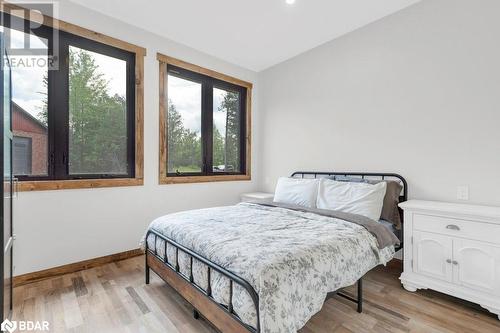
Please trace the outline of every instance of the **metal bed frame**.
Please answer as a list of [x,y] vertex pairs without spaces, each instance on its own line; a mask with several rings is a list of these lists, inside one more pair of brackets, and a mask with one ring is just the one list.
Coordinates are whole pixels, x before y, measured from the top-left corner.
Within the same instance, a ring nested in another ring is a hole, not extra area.
[[[218,329],[223,332],[249,332],[260,333],[259,297],[256,291],[247,281],[231,272],[171,239],[152,230],[147,231],[145,245],[145,281],[148,285],[150,281],[150,269],[178,292],[194,307],[193,314],[196,319],[202,315]],[[365,179],[379,179],[383,180],[396,179],[402,183],[403,189],[398,202],[407,201],[407,182],[402,176],[392,173],[331,172],[312,172],[296,171],[290,177],[299,178],[319,178],[333,176],[358,177]],[[243,288],[250,296],[254,304],[257,320],[255,328],[246,324],[234,311],[232,304],[233,293],[235,283]],[[217,272],[229,280],[229,300],[227,306],[219,303],[214,299],[211,289],[211,271]],[[362,313],[363,298],[362,277],[357,282],[357,298],[336,291],[327,294],[326,300],[337,295],[357,304],[357,312]],[[207,289],[205,290],[194,282],[193,273],[193,263],[194,259],[207,266]],[[179,251],[188,255],[190,263],[189,277],[182,273],[179,266]],[[167,243],[175,249],[175,266],[168,262],[167,249]],[[164,241],[164,257],[159,256],[157,252],[157,239]],[[148,248],[148,239],[150,235],[154,235],[154,249]],[[403,212],[400,210],[401,218]]]

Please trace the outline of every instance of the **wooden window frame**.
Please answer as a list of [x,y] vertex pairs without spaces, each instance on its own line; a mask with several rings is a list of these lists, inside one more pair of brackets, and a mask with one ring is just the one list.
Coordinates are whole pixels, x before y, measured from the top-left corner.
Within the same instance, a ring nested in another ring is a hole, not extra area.
[[[34,180],[20,181],[17,187],[19,191],[59,190],[64,189],[96,188],[107,187],[132,186],[139,186],[144,184],[144,144],[144,58],[146,55],[146,49],[142,47],[63,21],[35,12],[31,12],[30,18],[48,27],[80,37],[126,51],[133,53],[135,60],[135,102],[134,123],[135,131],[134,160],[135,164],[133,177],[126,178],[94,179],[48,180]],[[22,15],[17,14],[20,9],[26,11],[26,9],[15,5],[1,2],[0,12],[1,12],[24,19]]]
[[[252,83],[247,82],[215,71],[162,54],[157,52],[157,59],[159,62],[159,184],[173,184],[230,181],[247,181],[251,180],[251,129]],[[222,81],[245,88],[246,92],[245,129],[245,137],[241,139],[245,140],[245,146],[244,173],[240,174],[225,174],[219,175],[215,174],[205,175],[172,175],[167,173],[168,144],[167,125],[167,114],[168,96],[166,82],[168,73],[167,68],[169,65],[207,76]]]

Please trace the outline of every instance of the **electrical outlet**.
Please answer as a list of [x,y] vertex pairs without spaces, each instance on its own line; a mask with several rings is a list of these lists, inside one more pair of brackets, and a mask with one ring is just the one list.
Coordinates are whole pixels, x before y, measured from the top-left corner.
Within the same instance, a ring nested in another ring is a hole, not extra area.
[[465,185],[459,185],[461,186],[457,186],[457,199],[460,200],[469,200],[469,186]]

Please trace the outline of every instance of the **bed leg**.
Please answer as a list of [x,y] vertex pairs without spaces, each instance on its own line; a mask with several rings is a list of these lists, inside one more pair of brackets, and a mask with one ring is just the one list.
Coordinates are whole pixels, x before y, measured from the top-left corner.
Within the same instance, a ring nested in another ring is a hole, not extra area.
[[362,278],[360,278],[357,283],[357,311],[358,313],[362,313],[363,298],[362,283]]
[[200,316],[199,312],[195,309],[193,309],[193,315],[194,319],[198,320],[200,317]]
[[150,269],[147,263],[147,253],[146,251],[145,258],[145,284],[149,284],[150,282]]

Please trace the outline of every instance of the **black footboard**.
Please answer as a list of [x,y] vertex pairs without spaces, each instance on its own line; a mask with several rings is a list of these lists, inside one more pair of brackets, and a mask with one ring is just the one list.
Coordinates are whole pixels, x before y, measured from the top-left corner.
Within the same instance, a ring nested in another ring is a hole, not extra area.
[[[260,332],[259,301],[258,295],[254,289],[247,281],[216,264],[169,238],[160,234],[153,230],[148,230],[145,243],[146,251],[145,279],[147,285],[149,282],[150,268],[148,264],[148,255],[153,256],[162,262],[164,268],[174,272],[191,286],[200,292],[218,306],[220,310],[226,313],[249,331],[257,333]],[[255,328],[243,322],[239,316],[235,313],[232,305],[232,301],[234,288],[234,284],[238,285],[248,292],[253,302],[257,316],[257,320]],[[227,306],[219,303],[212,297],[211,282],[211,271],[215,271],[227,278],[229,281],[229,301]],[[193,260],[195,259],[207,266],[207,288],[206,290],[196,284],[193,277]],[[179,262],[179,251],[181,251],[189,256],[190,262],[190,273],[188,277],[180,271]],[[169,263],[167,258],[167,243],[175,248],[175,256],[176,260],[175,265]],[[158,238],[164,241],[164,259],[158,255],[156,246]],[[154,249],[148,248],[148,239],[150,235],[154,235]],[[194,314],[196,319],[199,310],[203,316],[203,309],[195,309]]]
[[[260,333],[259,299],[258,295],[254,289],[247,281],[216,264],[169,238],[160,234],[153,230],[148,230],[145,243],[146,253],[145,274],[146,284],[149,284],[150,276],[150,269],[156,272],[166,283],[171,283],[173,279],[168,276],[172,273],[182,280],[183,285],[177,288],[172,285],[183,297],[196,308],[193,313],[196,319],[201,315],[205,315],[202,308],[197,309],[195,303],[201,303],[193,301],[197,297],[205,298],[211,301],[213,307],[215,303],[217,311],[222,311],[226,314],[233,320],[245,331]],[[252,299],[257,317],[256,327],[253,327],[243,322],[241,318],[235,313],[232,304],[234,284],[237,284],[247,291]],[[212,297],[211,282],[211,274],[212,270],[218,272],[229,280],[229,301],[227,306],[219,303]],[[197,260],[207,266],[207,288],[206,290],[195,283],[193,276],[193,260]],[[360,278],[357,284],[357,299],[336,291],[328,294],[327,299],[334,295],[338,295],[357,303],[357,312],[362,312],[362,279]],[[187,276],[180,271],[179,262],[179,251],[181,251],[189,256],[190,262],[189,276]],[[167,243],[175,248],[175,266],[168,262],[167,251]],[[217,328],[226,327],[230,327],[220,316],[214,315],[212,322]],[[164,258],[158,255],[156,246],[158,238],[164,241]],[[148,247],[148,239],[150,235],[154,235],[154,249]],[[199,292],[197,296],[190,293],[183,293],[187,288],[193,288]],[[227,331],[235,332],[234,328],[227,329]],[[163,274],[166,270],[170,274]],[[213,315],[213,311],[209,310],[211,314]],[[150,261],[152,257],[155,261]]]

